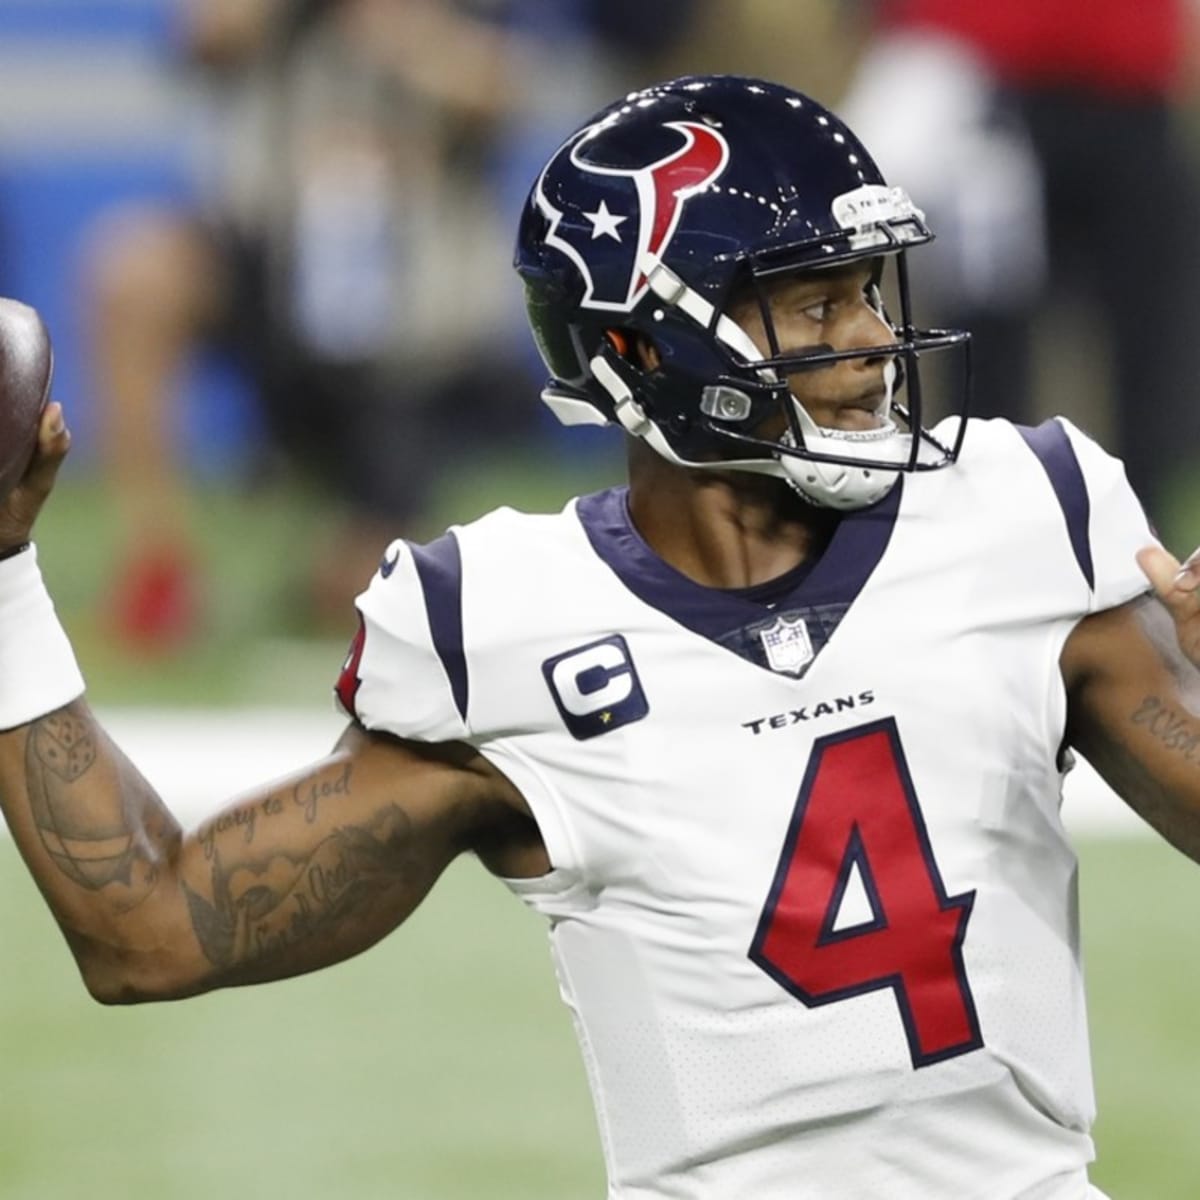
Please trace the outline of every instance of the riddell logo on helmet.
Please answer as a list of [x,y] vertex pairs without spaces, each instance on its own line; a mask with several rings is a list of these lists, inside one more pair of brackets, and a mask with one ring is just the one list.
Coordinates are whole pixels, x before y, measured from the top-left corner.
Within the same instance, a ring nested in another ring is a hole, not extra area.
[[604,122],[584,130],[570,149],[570,163],[587,177],[595,177],[594,195],[574,195],[574,205],[583,220],[567,215],[548,198],[558,192],[554,172],[558,157],[546,168],[536,187],[536,203],[551,225],[544,241],[568,256],[580,270],[586,285],[582,308],[629,312],[646,292],[648,281],[639,266],[646,256],[661,258],[674,236],[685,204],[719,178],[729,162],[729,144],[721,133],[706,125],[690,121],[668,122],[664,127],[682,136],[684,144],[666,156],[635,169],[599,166],[584,158],[589,143],[607,127]]

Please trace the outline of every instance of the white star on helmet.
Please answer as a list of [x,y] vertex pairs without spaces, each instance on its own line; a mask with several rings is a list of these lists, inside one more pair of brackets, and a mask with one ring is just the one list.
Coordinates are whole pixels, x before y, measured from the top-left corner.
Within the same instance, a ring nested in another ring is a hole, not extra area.
[[592,240],[596,240],[602,236],[609,236],[619,243],[622,239],[618,230],[618,226],[627,220],[627,216],[618,216],[611,213],[608,209],[605,201],[601,200],[599,207],[595,212],[585,212],[584,215],[593,223]]

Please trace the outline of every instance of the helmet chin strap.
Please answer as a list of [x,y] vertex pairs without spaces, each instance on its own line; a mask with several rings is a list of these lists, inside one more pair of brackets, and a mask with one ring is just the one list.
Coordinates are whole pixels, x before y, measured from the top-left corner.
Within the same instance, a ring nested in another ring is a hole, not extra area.
[[[895,484],[901,473],[899,469],[863,467],[784,455],[779,460],[788,484],[806,501],[818,506],[849,510],[865,507],[883,498]],[[806,450],[843,458],[906,458],[911,450],[911,435],[902,433],[890,415],[897,370],[894,362],[888,362],[884,369],[885,394],[879,405],[878,414],[882,423],[877,428],[864,430],[841,430],[818,425],[798,399],[791,397]],[[796,445],[790,429],[780,440],[786,445]]]

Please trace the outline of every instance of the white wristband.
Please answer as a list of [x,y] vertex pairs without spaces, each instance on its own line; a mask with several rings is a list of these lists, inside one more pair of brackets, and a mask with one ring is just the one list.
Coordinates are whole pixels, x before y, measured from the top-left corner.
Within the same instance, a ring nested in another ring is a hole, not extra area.
[[60,624],[38,567],[36,549],[33,545],[0,562],[0,731],[15,728],[57,709],[80,696],[86,687],[68,639]]

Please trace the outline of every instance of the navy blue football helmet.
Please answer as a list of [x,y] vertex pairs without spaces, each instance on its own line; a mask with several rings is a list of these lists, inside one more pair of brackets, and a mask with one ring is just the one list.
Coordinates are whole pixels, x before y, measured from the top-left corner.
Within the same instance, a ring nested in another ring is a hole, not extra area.
[[[901,189],[888,186],[865,148],[835,115],[805,95],[771,83],[733,76],[699,76],[654,85],[604,109],[571,136],[549,160],[530,193],[520,224],[514,264],[525,284],[528,315],[539,350],[552,376],[542,397],[565,424],[617,422],[673,462],[699,468],[741,469],[783,477],[813,503],[853,509],[888,492],[900,471],[934,470],[957,459],[965,421],[948,446],[922,427],[919,355],[955,347],[963,353],[960,413],[965,417],[969,382],[968,333],[916,330],[911,317],[905,252],[932,239],[921,214]],[[859,260],[872,261],[871,299],[895,335],[892,345],[782,354],[771,323],[764,284],[778,275],[838,266]],[[848,432],[819,427],[790,393],[785,376],[867,356],[887,356],[889,388],[879,430]],[[726,310],[748,288],[756,290],[772,354],[765,356]],[[900,320],[886,318],[877,287],[884,262],[895,262]],[[659,360],[650,368],[625,349],[631,335],[653,343]],[[782,411],[788,432],[768,439],[759,431]],[[895,398],[902,381],[907,390],[907,407]]]

